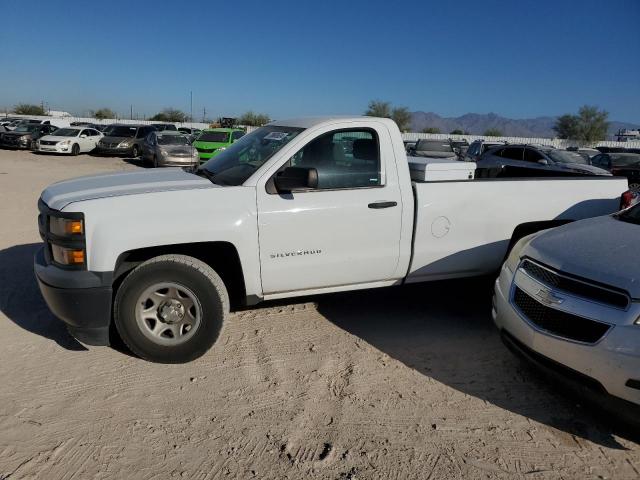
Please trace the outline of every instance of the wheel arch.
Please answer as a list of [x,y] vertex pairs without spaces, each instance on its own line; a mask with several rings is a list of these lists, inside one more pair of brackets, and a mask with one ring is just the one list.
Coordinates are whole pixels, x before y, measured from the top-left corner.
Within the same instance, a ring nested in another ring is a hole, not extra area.
[[237,249],[232,243],[221,241],[203,242],[155,246],[131,250],[121,253],[117,259],[113,275],[113,291],[115,295],[124,278],[138,265],[150,259],[161,255],[172,254],[187,255],[202,261],[214,269],[222,279],[228,292],[232,308],[237,308],[247,304],[246,288],[242,266]]
[[508,257],[514,245],[522,238],[526,236],[546,229],[558,227],[575,221],[570,219],[555,219],[551,220],[528,222],[517,225],[512,233],[504,259]]

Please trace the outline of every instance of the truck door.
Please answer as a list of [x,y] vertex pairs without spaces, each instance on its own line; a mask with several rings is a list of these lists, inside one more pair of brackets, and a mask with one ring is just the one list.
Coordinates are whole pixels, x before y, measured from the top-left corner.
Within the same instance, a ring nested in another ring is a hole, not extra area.
[[293,192],[289,194],[269,193],[265,187],[258,187],[257,197],[262,285],[264,294],[270,294],[393,280],[399,258],[402,211],[401,195],[390,134],[384,127],[376,128],[353,128],[333,130],[320,134],[308,142],[281,166],[279,172],[290,166],[316,168],[318,175],[317,188]]

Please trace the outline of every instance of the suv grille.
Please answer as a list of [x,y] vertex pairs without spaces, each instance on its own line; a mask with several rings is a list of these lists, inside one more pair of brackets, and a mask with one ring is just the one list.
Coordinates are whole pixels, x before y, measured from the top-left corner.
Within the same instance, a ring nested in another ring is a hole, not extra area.
[[513,299],[514,304],[521,312],[525,316],[534,324],[543,330],[558,336],[572,340],[587,343],[596,343],[606,334],[610,327],[609,325],[557,310],[546,306],[539,302],[535,299],[516,286]]
[[629,302],[629,297],[623,293],[603,287],[570,278],[566,276],[559,274],[552,270],[542,266],[527,259],[521,263],[521,268],[532,277],[548,286],[555,287],[566,292],[580,296],[584,298],[624,309],[628,308]]

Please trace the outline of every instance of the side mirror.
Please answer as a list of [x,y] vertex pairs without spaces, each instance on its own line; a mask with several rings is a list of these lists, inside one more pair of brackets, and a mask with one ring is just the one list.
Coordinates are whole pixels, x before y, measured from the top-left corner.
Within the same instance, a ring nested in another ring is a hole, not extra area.
[[541,159],[536,162],[542,165],[549,165],[549,164],[548,160],[544,159]]
[[87,138],[87,135],[86,134],[82,134],[81,136],[80,134],[80,138]]
[[315,168],[297,167],[286,167],[283,171],[276,174],[274,178],[274,182],[277,193],[290,193],[295,190],[308,189],[315,189],[318,185],[318,173]]

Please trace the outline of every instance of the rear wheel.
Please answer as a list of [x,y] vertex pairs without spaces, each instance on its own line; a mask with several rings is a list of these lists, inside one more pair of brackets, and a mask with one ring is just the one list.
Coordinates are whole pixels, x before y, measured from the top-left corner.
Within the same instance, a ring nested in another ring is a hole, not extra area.
[[125,278],[116,295],[114,306],[114,318],[117,330],[126,345],[137,355],[147,360],[163,363],[181,363],[190,361],[203,355],[217,340],[225,317],[229,310],[228,293],[221,279],[213,269],[202,261],[183,255],[163,255],[147,261],[137,267]]
[[78,144],[73,144],[71,151],[71,153],[73,156],[77,156],[80,152],[80,148]]

